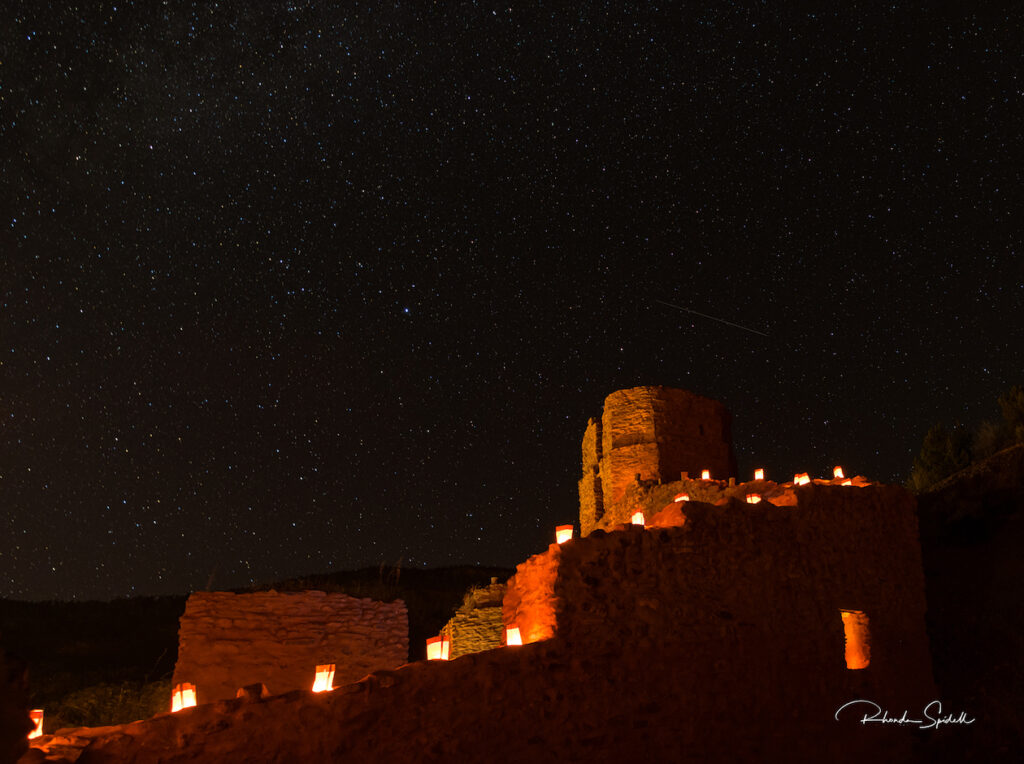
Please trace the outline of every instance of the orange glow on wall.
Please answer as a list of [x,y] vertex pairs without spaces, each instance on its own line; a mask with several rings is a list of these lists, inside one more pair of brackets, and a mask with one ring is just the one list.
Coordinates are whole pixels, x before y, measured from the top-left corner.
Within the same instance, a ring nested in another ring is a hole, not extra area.
[[801,473],[794,476],[794,484],[799,485],[804,485],[810,483],[810,478],[808,473]]
[[180,683],[174,687],[172,698],[172,712],[176,712],[184,708],[193,707],[197,705],[197,695],[195,685],[190,683]]
[[632,516],[631,521],[633,525],[645,526],[645,520],[644,515],[642,511],[636,511]]
[[312,689],[313,692],[322,692],[334,690],[333,682],[335,671],[335,664],[323,664],[316,666],[316,673],[314,683]]
[[764,468],[759,468],[754,471],[754,480],[761,481],[759,480],[764,480]]
[[443,635],[426,640],[427,660],[449,660],[450,650],[450,637]]
[[28,739],[32,739],[40,737],[43,735],[43,721],[44,713],[43,709],[32,709],[30,712],[30,717],[35,726],[32,731],[28,733]]
[[572,539],[574,527],[573,525],[556,526],[556,543],[561,544]]
[[834,467],[833,474],[835,479],[841,479],[845,477],[843,470],[841,466]]
[[522,637],[518,626],[511,625],[506,627],[505,637],[506,641],[506,645],[511,646],[523,645]]
[[690,499],[689,495],[685,493],[680,493],[675,496],[673,500],[674,502],[678,502],[689,501]]
[[761,495],[757,494],[747,494],[746,499],[747,503],[755,504],[762,501]]
[[710,480],[711,478],[710,470],[704,469],[706,470],[702,470],[701,477],[702,480]]
[[845,636],[845,661],[848,669],[862,669],[868,667],[870,660],[870,644],[869,621],[867,616],[863,611],[847,610],[841,610]]

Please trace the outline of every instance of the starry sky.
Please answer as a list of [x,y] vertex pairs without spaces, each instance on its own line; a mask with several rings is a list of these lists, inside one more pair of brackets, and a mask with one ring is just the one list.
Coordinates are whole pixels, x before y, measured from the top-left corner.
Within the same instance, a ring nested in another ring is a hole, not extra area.
[[877,480],[903,482],[930,424],[998,418],[997,397],[1024,375],[1024,259],[1021,244],[1021,19],[1020,11],[947,14],[933,3],[911,2],[868,10],[849,3],[706,2],[670,9],[597,2],[569,12],[562,3],[248,2],[12,2],[0,23],[0,598],[94,598],[179,593],[373,565],[515,564],[549,544],[555,525],[576,519],[581,433],[610,391],[639,384],[675,385],[721,400],[732,412],[740,472],[825,474],[834,463]]

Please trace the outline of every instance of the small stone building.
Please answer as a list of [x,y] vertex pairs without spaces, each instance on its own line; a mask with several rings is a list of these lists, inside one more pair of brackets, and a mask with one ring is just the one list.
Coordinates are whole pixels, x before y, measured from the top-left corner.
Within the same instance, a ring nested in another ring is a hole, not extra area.
[[180,621],[178,657],[172,682],[195,684],[199,704],[235,697],[238,688],[261,682],[271,694],[312,688],[318,664],[335,664],[334,684],[352,683],[375,670],[394,668],[408,661],[408,617],[404,601],[384,602],[319,591],[284,593],[272,591],[255,593],[199,592],[190,595]]

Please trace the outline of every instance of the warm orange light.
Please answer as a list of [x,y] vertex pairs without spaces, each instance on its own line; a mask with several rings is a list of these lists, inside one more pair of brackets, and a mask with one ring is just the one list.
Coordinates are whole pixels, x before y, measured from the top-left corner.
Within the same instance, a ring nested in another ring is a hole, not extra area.
[[754,480],[761,481],[759,480],[764,480],[764,468],[759,468],[754,471]]
[[711,478],[710,470],[704,469],[706,470],[702,470],[701,477],[702,480],[710,480]]
[[574,527],[573,525],[556,526],[556,543],[561,544],[572,539]]
[[450,638],[444,634],[440,636],[428,639],[426,642],[428,660],[449,660],[450,650]]
[[852,480],[850,479],[846,479],[840,484],[843,486],[852,486]]
[[322,692],[334,690],[333,682],[335,671],[335,664],[323,664],[316,666],[316,674],[314,683],[312,689],[313,692]]
[[32,739],[40,737],[43,735],[43,719],[44,713],[43,709],[32,709],[30,712],[30,717],[35,726],[33,730],[28,735],[28,739]]
[[678,502],[689,501],[690,499],[689,495],[685,493],[680,493],[675,496],[673,501]]
[[172,698],[172,712],[176,712],[184,708],[193,707],[197,705],[197,695],[195,685],[190,683],[180,683],[174,687]]
[[633,525],[645,526],[645,520],[644,515],[642,511],[636,511],[632,516],[631,521]]
[[522,637],[518,626],[511,625],[513,626],[506,626],[506,631],[505,635],[506,641],[506,645],[511,646],[523,645]]
[[862,669],[868,667],[870,660],[870,644],[869,621],[867,616],[863,611],[847,610],[841,610],[845,636],[845,660],[848,669]]
[[804,485],[810,483],[810,476],[806,473],[795,474],[793,482],[797,485]]
[[755,504],[762,501],[761,495],[757,494],[747,494],[746,499],[747,503]]
[[833,474],[835,479],[841,479],[845,477],[843,470],[841,466],[834,467]]

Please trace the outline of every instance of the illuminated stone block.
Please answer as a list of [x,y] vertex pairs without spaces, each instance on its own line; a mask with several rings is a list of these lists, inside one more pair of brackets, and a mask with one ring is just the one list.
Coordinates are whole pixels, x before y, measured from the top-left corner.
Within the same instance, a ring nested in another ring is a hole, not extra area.
[[689,501],[690,499],[689,495],[685,493],[680,493],[675,496],[673,500],[675,502],[680,502]]
[[764,468],[759,468],[754,471],[754,480],[760,481],[764,479]]
[[645,520],[644,515],[642,511],[636,511],[632,516],[631,521],[633,525],[645,526]]
[[795,485],[804,485],[810,483],[810,476],[806,473],[795,474],[793,481]]
[[704,480],[709,480],[711,479],[711,475],[710,470],[706,469],[703,469],[701,475],[701,479]]
[[518,626],[506,626],[505,638],[506,644],[508,646],[518,646],[523,644],[522,637]]
[[572,539],[574,527],[573,525],[556,526],[556,543],[561,544]]
[[747,494],[746,499],[746,503],[754,504],[758,503],[762,501],[761,495],[757,494]]
[[845,477],[842,466],[835,466],[833,471],[834,479],[842,479]]

